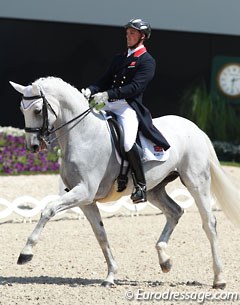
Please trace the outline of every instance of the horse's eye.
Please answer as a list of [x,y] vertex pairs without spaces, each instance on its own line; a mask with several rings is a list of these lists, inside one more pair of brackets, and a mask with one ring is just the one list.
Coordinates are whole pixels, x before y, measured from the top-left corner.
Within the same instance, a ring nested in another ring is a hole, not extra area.
[[41,113],[41,109],[35,109],[34,112],[35,115],[37,115]]

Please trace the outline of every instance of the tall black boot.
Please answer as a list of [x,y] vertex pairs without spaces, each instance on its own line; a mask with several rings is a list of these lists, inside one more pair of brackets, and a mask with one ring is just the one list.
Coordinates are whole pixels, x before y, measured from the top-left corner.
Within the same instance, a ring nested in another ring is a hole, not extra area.
[[146,197],[146,184],[145,177],[143,169],[143,167],[139,151],[136,144],[134,144],[130,151],[127,152],[127,155],[128,159],[132,172],[133,181],[135,189],[132,194],[131,197],[132,201],[135,203],[145,202],[147,200]]

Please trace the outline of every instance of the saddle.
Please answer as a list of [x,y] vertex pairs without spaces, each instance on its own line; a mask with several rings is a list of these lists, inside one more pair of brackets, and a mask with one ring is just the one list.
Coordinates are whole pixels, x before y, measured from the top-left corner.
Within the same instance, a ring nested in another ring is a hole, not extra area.
[[122,126],[120,124],[114,116],[115,115],[111,113],[111,116],[107,117],[107,119],[111,133],[114,143],[116,149],[119,155],[123,161],[127,160],[126,154],[124,148],[124,134]]

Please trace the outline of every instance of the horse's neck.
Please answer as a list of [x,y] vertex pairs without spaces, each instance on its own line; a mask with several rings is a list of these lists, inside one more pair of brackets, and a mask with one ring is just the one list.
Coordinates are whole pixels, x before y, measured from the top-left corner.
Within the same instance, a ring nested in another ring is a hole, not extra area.
[[[102,158],[98,155],[106,155],[106,159],[112,154],[111,139],[109,142],[110,135],[106,123],[99,113],[90,112],[85,116],[83,113],[88,110],[89,106],[87,101],[81,93],[75,88],[66,83],[56,79],[47,79],[45,84],[46,86],[44,91],[51,96],[55,97],[52,101],[58,109],[58,117],[54,125],[54,128],[58,128],[66,124],[66,126],[56,131],[56,137],[57,135],[59,145],[63,154],[67,160],[76,159],[76,154],[82,159],[89,160],[92,162],[100,162],[99,158]],[[67,123],[82,114],[83,114],[80,118],[78,118],[69,124]]]
[[[66,126],[57,131],[57,135],[59,138],[59,145],[63,151],[68,151],[68,154],[73,153],[72,146],[78,146],[80,150],[85,150],[89,145],[89,149],[93,144],[93,138],[99,134],[103,132],[103,122],[95,115],[91,112],[85,115],[84,112],[89,109],[88,103],[84,101],[80,100],[71,98],[71,101],[60,101],[59,105],[60,109],[59,117],[54,127],[57,128],[62,125],[67,124]],[[84,114],[69,124],[67,123],[82,114]]]
[[85,99],[81,94],[72,94],[71,91],[69,95],[66,93],[58,98],[59,102],[59,105],[61,113],[61,117],[62,123],[64,123],[72,119],[89,108],[88,103]]

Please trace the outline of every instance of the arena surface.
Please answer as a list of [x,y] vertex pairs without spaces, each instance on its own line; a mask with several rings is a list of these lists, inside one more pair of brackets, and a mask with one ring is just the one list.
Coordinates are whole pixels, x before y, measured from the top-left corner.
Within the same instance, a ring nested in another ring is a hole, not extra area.
[[[36,224],[35,220],[24,223],[19,216],[12,217],[0,220],[1,259],[0,264],[0,305],[70,305],[81,304],[88,305],[155,304],[203,304],[203,298],[212,298],[211,302],[206,300],[204,304],[239,304],[239,300],[226,300],[227,294],[231,292],[240,294],[240,277],[239,273],[240,259],[240,231],[231,224],[220,210],[216,209],[215,213],[218,223],[219,244],[224,267],[227,286],[224,290],[219,291],[212,288],[213,275],[210,245],[202,228],[199,214],[195,206],[191,206],[182,217],[170,241],[168,251],[173,261],[173,267],[170,273],[164,275],[159,266],[155,244],[160,234],[165,222],[164,216],[158,210],[148,209],[144,210],[137,216],[132,216],[129,211],[122,210],[113,216],[103,212],[103,220],[112,250],[119,267],[115,287],[110,289],[103,288],[100,284],[107,274],[107,266],[88,221],[76,214],[65,214],[61,217],[57,217],[48,223],[45,228],[38,244],[34,249],[34,258],[28,265],[16,265],[18,256],[25,243],[26,239]],[[29,195],[39,199],[51,194],[58,194],[58,175],[35,175],[33,176],[2,176],[0,186],[0,196],[10,201],[19,196]],[[240,186],[240,169],[232,167],[223,167],[235,185]]]

